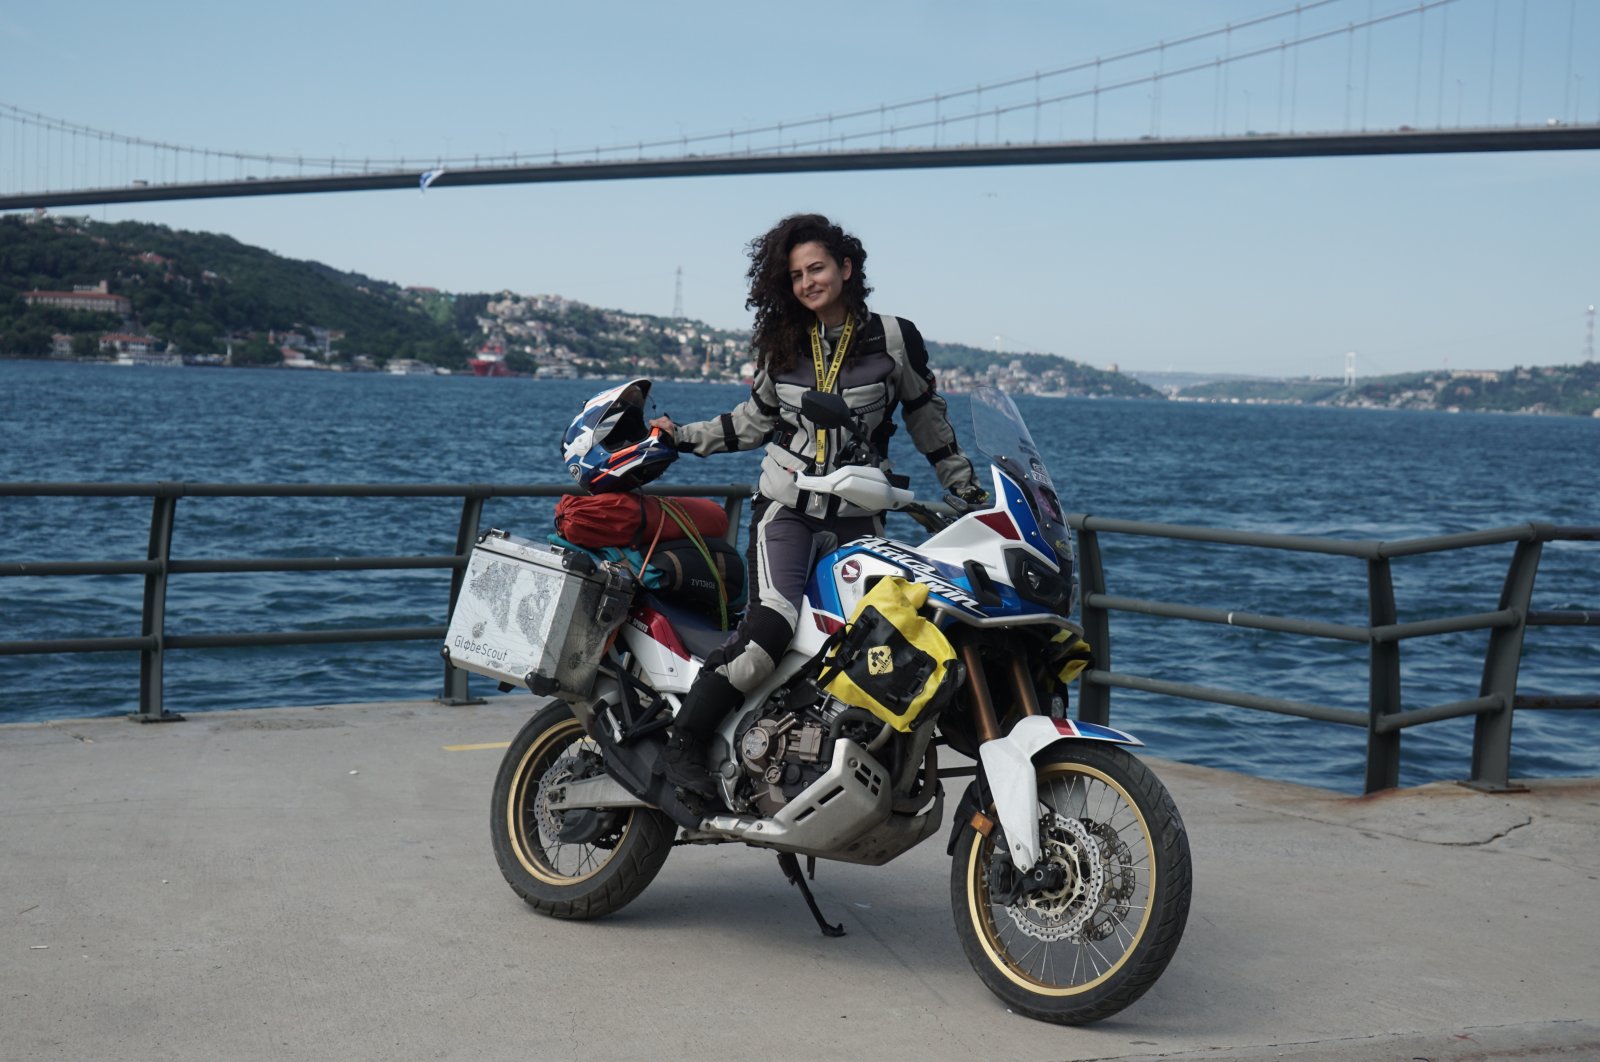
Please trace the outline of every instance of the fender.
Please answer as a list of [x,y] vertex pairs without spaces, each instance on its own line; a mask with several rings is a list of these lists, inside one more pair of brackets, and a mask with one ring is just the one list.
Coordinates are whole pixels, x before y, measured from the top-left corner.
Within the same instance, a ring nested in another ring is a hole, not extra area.
[[[1020,869],[1032,868],[1039,859],[1037,775],[1032,758],[1049,746],[1068,741],[1097,741],[1142,747],[1142,742],[1130,734],[1105,726],[1045,716],[1028,716],[1020,720],[1005,737],[983,743],[979,749],[980,761],[1014,865]],[[957,815],[956,829],[967,821]]]

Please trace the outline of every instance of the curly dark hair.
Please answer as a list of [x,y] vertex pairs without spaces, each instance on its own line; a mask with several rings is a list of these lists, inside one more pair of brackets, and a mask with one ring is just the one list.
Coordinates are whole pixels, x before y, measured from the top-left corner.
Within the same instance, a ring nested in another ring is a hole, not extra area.
[[748,245],[750,264],[746,274],[750,284],[745,308],[755,310],[752,343],[759,365],[773,375],[791,369],[809,350],[809,331],[816,319],[795,297],[789,271],[789,257],[794,248],[809,242],[820,242],[840,267],[847,259],[852,265],[850,277],[844,282],[843,297],[848,313],[861,325],[867,317],[866,299],[873,289],[867,285],[864,264],[867,254],[860,240],[820,214],[798,214],[786,218]]

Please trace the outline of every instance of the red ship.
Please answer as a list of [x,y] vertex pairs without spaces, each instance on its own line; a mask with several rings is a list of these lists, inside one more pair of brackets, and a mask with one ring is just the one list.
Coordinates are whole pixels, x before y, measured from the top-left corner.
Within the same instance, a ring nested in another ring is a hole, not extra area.
[[499,343],[487,343],[479,349],[476,357],[469,359],[468,363],[476,377],[495,377],[510,376],[511,372],[506,363],[503,345]]

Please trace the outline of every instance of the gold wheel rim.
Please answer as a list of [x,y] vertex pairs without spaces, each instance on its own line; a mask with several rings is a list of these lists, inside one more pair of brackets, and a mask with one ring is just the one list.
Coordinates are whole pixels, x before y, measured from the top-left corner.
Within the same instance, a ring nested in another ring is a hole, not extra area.
[[1018,986],[1033,994],[1061,998],[1083,994],[1101,985],[1123,968],[1142,942],[1149,923],[1158,884],[1154,842],[1143,812],[1122,785],[1100,770],[1083,764],[1058,765],[1044,771],[1040,780],[1065,775],[1079,776],[1100,782],[1109,788],[1131,815],[1147,855],[1147,865],[1141,871],[1148,878],[1142,914],[1128,944],[1119,957],[1092,979],[1064,986],[1047,983],[1022,971],[998,940],[999,932],[991,915],[987,885],[980,856],[994,847],[990,839],[979,836],[970,846],[966,871],[966,886],[968,913],[980,944],[993,967]]
[[542,883],[559,887],[576,885],[592,877],[606,867],[627,835],[633,820],[631,812],[626,815],[622,830],[610,854],[591,868],[581,874],[565,874],[541,857],[547,854],[539,835],[538,823],[531,807],[530,788],[536,789],[543,774],[572,742],[583,737],[583,726],[573,717],[563,721],[545,731],[524,753],[515,770],[504,810],[511,846],[519,863],[529,874]]

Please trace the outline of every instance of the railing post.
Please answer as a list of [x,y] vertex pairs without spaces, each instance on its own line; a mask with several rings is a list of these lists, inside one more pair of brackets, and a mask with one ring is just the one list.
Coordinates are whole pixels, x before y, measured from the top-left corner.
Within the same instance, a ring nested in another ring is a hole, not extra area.
[[1535,578],[1542,550],[1542,542],[1535,540],[1517,543],[1500,597],[1499,609],[1516,611],[1519,621],[1513,626],[1493,629],[1486,650],[1480,696],[1499,696],[1502,707],[1496,711],[1479,713],[1475,718],[1471,771],[1467,784],[1475,788],[1498,792],[1523,789],[1510,783],[1509,766],[1514,707],[1520,660]]
[[[465,564],[477,540],[486,491],[476,486],[469,486],[464,497],[456,544],[456,555],[461,564],[452,571],[448,612],[452,614],[465,580],[466,572]],[[442,694],[439,698],[440,703],[454,706],[486,703],[484,699],[471,697],[469,686],[469,673],[455,666],[445,656]]]
[[161,484],[154,495],[147,553],[147,559],[156,562],[156,568],[145,576],[141,629],[141,637],[152,640],[150,645],[141,651],[140,665],[139,710],[129,717],[143,723],[181,721],[182,715],[165,711],[163,702],[164,682],[164,618],[171,545],[178,493],[174,490],[161,490],[172,485]]
[[[1111,671],[1111,637],[1108,610],[1092,602],[1106,593],[1105,579],[1096,531],[1085,528],[1078,532],[1078,549],[1082,598],[1081,613],[1086,638],[1093,654],[1092,668]],[[1091,683],[1085,678],[1080,680],[1078,717],[1081,721],[1102,725],[1110,725],[1110,686]]]
[[[1379,643],[1375,639],[1370,646],[1369,709],[1369,728],[1364,792],[1369,793],[1398,786],[1401,751],[1401,732],[1378,733],[1377,723],[1380,718],[1401,711],[1401,692],[1400,647],[1398,642]],[[1369,627],[1387,626],[1398,622],[1390,562],[1385,556],[1368,559]]]

